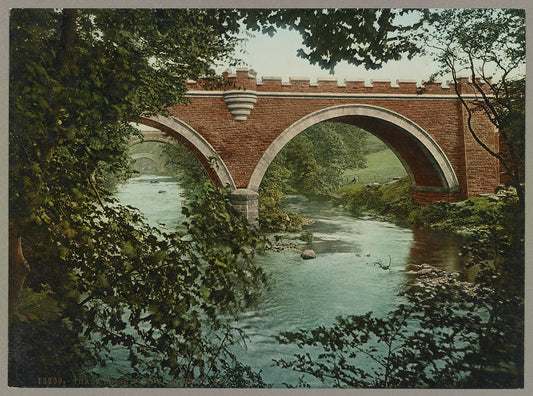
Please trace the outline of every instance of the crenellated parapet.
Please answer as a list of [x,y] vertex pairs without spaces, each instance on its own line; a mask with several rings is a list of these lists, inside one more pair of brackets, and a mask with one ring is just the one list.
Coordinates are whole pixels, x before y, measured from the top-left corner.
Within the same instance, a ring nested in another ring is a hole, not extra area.
[[[445,84],[439,81],[422,81],[420,85],[414,80],[396,80],[394,84],[389,79],[372,79],[368,82],[363,79],[345,79],[342,83],[334,78],[319,78],[316,82],[312,82],[310,78],[302,77],[291,77],[288,82],[284,82],[281,77],[264,76],[258,81],[256,70],[247,68],[237,68],[234,72],[228,68],[222,75],[222,83],[216,87],[201,80],[187,82],[187,87],[191,90],[253,91],[258,93],[263,92],[284,92],[350,94],[391,94],[434,95],[456,95],[453,83],[449,81]],[[459,92],[466,94],[473,94],[475,90],[471,81],[468,77],[458,77]],[[478,77],[477,82],[488,92],[488,84]]]

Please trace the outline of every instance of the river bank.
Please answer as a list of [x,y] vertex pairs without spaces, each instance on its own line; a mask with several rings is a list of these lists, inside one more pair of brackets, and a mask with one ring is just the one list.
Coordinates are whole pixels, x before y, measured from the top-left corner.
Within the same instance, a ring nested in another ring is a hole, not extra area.
[[[488,194],[453,203],[440,201],[427,206],[415,206],[412,201],[412,192],[409,178],[405,178],[386,184],[348,184],[340,188],[337,194],[329,199],[314,200],[315,203],[322,203],[344,209],[357,216],[370,216],[376,219],[390,222],[404,226],[448,233],[461,238],[472,236],[481,228],[492,223],[502,216],[508,216],[510,222],[518,222],[519,204],[515,191],[511,188],[500,188],[495,194]],[[294,233],[302,232],[306,225],[314,220],[291,205],[291,200],[302,198],[288,196],[260,207],[260,220],[267,220],[266,226],[262,223],[262,231],[267,234],[285,235],[270,246],[276,251],[294,245]],[[306,245],[296,237],[298,247]],[[304,236],[300,239],[312,238],[312,235]]]
[[422,206],[415,206],[412,201],[410,181],[407,177],[397,181],[383,185],[346,185],[341,188],[338,203],[346,206],[352,213],[367,214],[375,215],[388,220],[402,222],[410,226],[468,236],[480,228],[492,223],[494,218],[506,213],[516,213],[519,203],[515,191],[511,188],[500,188],[495,194],[486,194],[459,202],[451,203],[440,201],[430,205]]

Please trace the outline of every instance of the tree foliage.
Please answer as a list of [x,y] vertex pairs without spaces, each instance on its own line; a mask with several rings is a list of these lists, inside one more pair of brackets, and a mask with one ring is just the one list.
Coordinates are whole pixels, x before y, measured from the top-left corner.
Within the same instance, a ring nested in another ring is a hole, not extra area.
[[[215,10],[80,10],[75,13],[76,22],[74,32],[62,28],[62,21],[68,19],[68,10],[16,9],[11,11],[10,33],[10,187],[12,191],[10,205],[10,217],[18,220],[19,227],[28,222],[26,218],[46,195],[48,179],[60,173],[55,156],[60,149],[65,156],[72,155],[78,163],[79,176],[70,179],[83,182],[95,169],[99,161],[116,162],[124,141],[132,131],[124,124],[142,114],[164,113],[167,106],[184,101],[186,79],[212,73],[213,60],[227,58],[235,42],[223,33],[227,28]],[[67,57],[60,49],[65,40],[72,43]]]
[[[343,181],[341,176],[346,169],[357,169],[365,166],[365,150],[366,132],[350,125],[336,122],[325,122],[312,126],[290,141],[286,146],[275,158],[265,176],[263,183],[267,186],[274,178],[280,190],[289,193],[294,193],[309,197],[317,197],[330,195],[341,185]],[[281,173],[280,177],[273,177],[272,173]]]
[[[207,173],[191,151],[184,145],[178,142],[171,144],[156,142],[142,142],[128,148],[127,154],[130,156],[137,154],[148,154],[150,159],[149,164],[156,166],[157,169],[151,168],[153,173],[172,177],[176,179],[184,190],[186,195],[193,196],[195,192],[200,192],[205,183],[209,181]],[[135,160],[131,160],[129,164],[132,170],[125,175],[130,176],[133,172],[142,173],[146,170],[140,170],[136,167]],[[106,176],[110,179],[109,171]],[[155,160],[155,164],[151,162]],[[134,168],[138,170],[133,171]]]
[[12,9],[10,19],[10,121],[9,125],[10,179],[10,240],[16,242],[20,236],[32,234],[34,228],[44,224],[57,223],[77,210],[84,201],[94,199],[105,191],[97,192],[99,164],[106,163],[117,168],[124,157],[125,141],[133,131],[128,123],[143,114],[165,113],[167,106],[184,101],[185,79],[211,73],[215,59],[228,59],[235,42],[230,36],[231,28],[216,10],[127,10],[98,9],[84,10]]
[[[474,139],[490,154],[498,159],[519,195],[523,199],[523,180],[525,145],[525,64],[526,60],[525,45],[525,9],[463,9],[459,10],[434,10],[426,15],[426,27],[421,34],[440,67],[433,77],[445,74],[451,74],[455,85],[456,93],[468,115],[467,126]],[[480,113],[487,117],[500,133],[502,144],[499,151],[493,151],[478,135],[478,131],[471,121],[475,113]],[[464,99],[465,92],[460,92],[458,78],[465,74],[470,78],[477,98],[472,103]]]
[[389,60],[398,60],[404,56],[411,58],[421,50],[411,39],[410,32],[420,24],[420,19],[410,22],[399,23],[400,18],[415,11],[414,10],[394,9],[366,9],[346,8],[344,9],[288,9],[274,10],[270,9],[248,10],[244,12],[244,23],[249,29],[273,35],[277,28],[287,28],[296,30],[302,37],[302,47],[298,51],[298,56],[333,72],[336,65],[341,61],[345,61],[356,66],[362,65],[367,69],[378,69]]
[[298,230],[301,225],[301,220],[295,215],[284,211],[281,207],[281,203],[286,194],[296,194],[315,199],[331,198],[343,182],[342,175],[346,169],[357,169],[365,166],[364,145],[366,138],[366,132],[350,125],[337,122],[325,122],[312,126],[290,141],[276,157],[269,167],[260,187],[260,222],[266,229]]
[[[259,248],[257,237],[233,211],[227,192],[210,187],[189,209],[183,209],[189,218],[187,236],[171,233],[163,233],[146,225],[138,212],[120,205],[111,198],[104,198],[104,208],[97,203],[87,203],[77,215],[48,226],[46,232],[53,244],[37,234],[31,248],[32,274],[27,281],[27,288],[54,300],[52,319],[30,317],[29,310],[20,307],[11,328],[12,342],[10,350],[10,384],[15,385],[36,385],[33,381],[44,374],[41,370],[47,368],[49,373],[58,371],[65,380],[77,377],[81,359],[74,351],[80,349],[99,365],[111,364],[114,347],[128,350],[132,378],[148,372],[159,378],[214,378],[219,374],[221,359],[228,367],[232,366],[228,345],[239,341],[239,333],[227,327],[222,317],[254,302],[262,286],[266,285],[266,276],[251,260],[255,248]],[[31,337],[50,330],[50,324],[69,335],[55,342],[73,348],[65,356],[79,363],[69,367],[60,359],[43,355],[38,349],[41,343],[51,341],[47,348],[54,348],[54,338],[46,340]],[[47,311],[41,300],[40,309]]]
[[[264,277],[249,259],[256,237],[232,214],[228,213],[227,192],[205,191],[216,210],[199,213],[192,207],[188,239],[176,234],[162,234],[143,223],[139,214],[112,201],[102,182],[104,171],[122,169],[125,158],[126,141],[134,131],[129,124],[142,114],[165,113],[167,106],[185,101],[185,79],[211,74],[215,60],[229,59],[235,42],[230,35],[237,28],[226,11],[173,9],[161,10],[96,9],[86,10],[12,9],[10,23],[10,122],[9,126],[10,252],[10,385],[36,385],[37,378],[53,373],[72,378],[98,364],[110,363],[104,352],[117,346],[128,351],[134,377],[146,369],[158,375],[183,375],[213,377],[223,367],[234,367],[226,347],[236,340],[233,330],[222,331],[221,313],[231,311],[246,302],[250,303],[255,289],[263,283]],[[31,269],[19,307],[15,309],[15,303],[26,274],[18,269],[29,262]],[[45,313],[39,316],[27,301],[36,302]],[[227,245],[221,248],[217,238],[223,238]],[[208,220],[205,213],[219,216]],[[248,372],[239,365],[241,374]]]
[[173,146],[165,145],[162,150],[162,154],[165,162],[165,166],[173,170],[178,179],[180,184],[189,195],[194,192],[199,190],[209,179],[205,170],[194,156],[190,150],[183,145],[179,145]]

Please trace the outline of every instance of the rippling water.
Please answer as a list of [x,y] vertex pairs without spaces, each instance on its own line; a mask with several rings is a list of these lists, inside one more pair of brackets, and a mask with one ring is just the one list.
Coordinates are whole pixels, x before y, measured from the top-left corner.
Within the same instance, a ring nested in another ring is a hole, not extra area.
[[[235,324],[245,331],[249,338],[246,350],[234,349],[242,362],[262,371],[263,379],[275,387],[281,387],[284,381],[295,385],[300,374],[273,366],[272,359],[289,358],[298,350],[294,347],[278,344],[274,337],[281,332],[332,324],[338,315],[362,314],[371,311],[378,315],[387,313],[399,303],[398,291],[413,279],[412,265],[427,263],[443,268],[460,271],[460,259],[457,248],[452,240],[444,235],[418,231],[399,225],[369,217],[356,217],[345,210],[326,203],[310,203],[304,200],[292,199],[288,205],[313,219],[314,223],[304,228],[315,236],[308,246],[317,253],[317,259],[304,261],[300,257],[301,250],[287,249],[277,253],[272,251],[256,258],[272,278],[273,284],[258,306],[243,313]],[[178,226],[183,220],[181,213],[182,191],[177,183],[172,180],[155,176],[132,179],[122,187],[117,196],[122,202],[139,208],[152,224],[171,229]],[[315,388],[322,386],[319,382],[307,378]],[[391,266],[387,271],[382,268],[376,262]]]
[[127,183],[120,185],[115,197],[120,200],[122,204],[129,205],[139,209],[145,216],[151,225],[164,229],[173,230],[181,226],[185,218],[181,212],[181,208],[184,202],[183,191],[174,178],[161,176],[144,175],[139,177],[129,179]]

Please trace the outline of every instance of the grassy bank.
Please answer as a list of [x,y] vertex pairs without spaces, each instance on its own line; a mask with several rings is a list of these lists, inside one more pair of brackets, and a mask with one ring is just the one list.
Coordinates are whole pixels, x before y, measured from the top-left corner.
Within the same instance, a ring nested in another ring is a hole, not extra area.
[[402,164],[394,153],[394,152],[387,148],[366,155],[366,168],[346,170],[343,175],[343,180],[348,183],[354,180],[360,183],[386,183],[391,181],[395,178],[406,176],[406,172]]
[[518,204],[516,197],[510,192],[503,192],[496,196],[484,197],[474,197],[464,201],[455,203],[439,202],[425,206],[415,206],[412,201],[410,181],[406,176],[399,181],[383,185],[369,185],[355,184],[344,186],[341,190],[341,200],[348,209],[355,213],[368,213],[403,221],[415,226],[424,227],[441,230],[467,233],[474,229],[490,224],[497,217],[501,217],[507,212],[512,212]]
[[398,181],[383,185],[372,184],[368,185],[362,184],[351,184],[343,186],[340,190],[341,200],[346,207],[353,212],[358,214],[369,213],[382,216],[393,217],[402,220],[407,220],[410,214],[415,208],[412,202],[410,182],[408,178],[403,178]]

